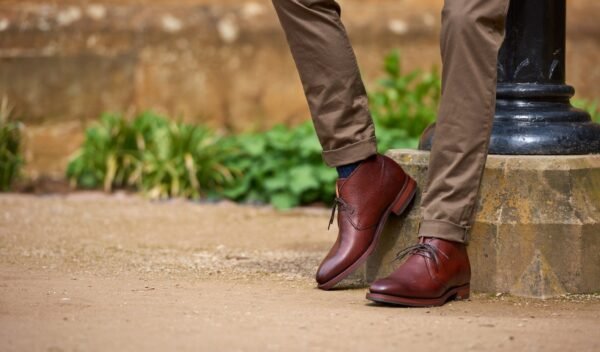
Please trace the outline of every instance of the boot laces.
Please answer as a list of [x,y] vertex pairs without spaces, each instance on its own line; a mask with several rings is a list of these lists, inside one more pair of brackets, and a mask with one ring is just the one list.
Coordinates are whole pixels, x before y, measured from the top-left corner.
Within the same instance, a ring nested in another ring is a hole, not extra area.
[[334,200],[334,205],[333,203],[331,215],[328,227],[328,231],[329,230],[331,225],[333,224],[335,215],[336,208],[340,207],[339,208],[339,212],[348,210],[352,215],[355,212],[354,208],[346,202],[343,198],[337,196]]
[[407,256],[412,255],[419,255],[425,258],[427,258],[433,261],[437,270],[439,265],[438,256],[439,253],[447,259],[450,259],[446,254],[436,247],[428,243],[419,243],[408,247],[398,252],[396,256],[396,260],[401,260]]

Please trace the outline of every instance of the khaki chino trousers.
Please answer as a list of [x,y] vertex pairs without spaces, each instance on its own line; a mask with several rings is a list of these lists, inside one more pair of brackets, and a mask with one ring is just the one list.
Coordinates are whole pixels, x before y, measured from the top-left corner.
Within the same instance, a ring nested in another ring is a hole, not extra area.
[[[442,94],[428,172],[427,183],[424,187],[421,208],[423,217],[419,230],[419,236],[436,237],[466,243],[486,159],[495,107],[497,55],[504,38],[505,21],[509,0],[446,0],[442,11],[441,50],[443,67],[442,78]],[[340,5],[333,0],[272,0],[284,30],[301,79],[317,134],[323,149],[323,157],[326,164],[333,167],[347,164],[367,158],[377,152],[375,130],[368,107],[368,100],[353,50],[340,17]]]

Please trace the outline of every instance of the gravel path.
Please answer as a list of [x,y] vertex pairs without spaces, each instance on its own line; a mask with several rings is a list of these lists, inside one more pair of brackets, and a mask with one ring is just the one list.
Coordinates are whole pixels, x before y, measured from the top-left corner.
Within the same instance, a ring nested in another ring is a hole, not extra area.
[[341,291],[323,292],[314,288],[313,275],[321,257],[335,237],[335,230],[326,231],[329,210],[308,208],[285,212],[228,203],[202,204],[183,201],[153,202],[127,195],[106,196],[98,193],[76,193],[65,196],[35,196],[6,194],[0,196],[0,351],[49,351],[140,350],[275,351],[363,351],[367,350],[528,351],[600,351],[600,339],[596,332],[600,323],[600,295],[572,296],[544,301],[477,295],[469,302],[454,302],[440,308],[412,309],[373,306],[364,299],[365,288],[350,280]]

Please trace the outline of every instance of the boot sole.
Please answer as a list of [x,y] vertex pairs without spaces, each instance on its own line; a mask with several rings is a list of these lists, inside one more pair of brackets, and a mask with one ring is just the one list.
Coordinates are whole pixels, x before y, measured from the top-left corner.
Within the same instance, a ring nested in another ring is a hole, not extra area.
[[330,290],[331,288],[354,272],[360,265],[364,263],[376,247],[385,224],[391,212],[397,215],[402,215],[415,196],[417,188],[416,181],[406,174],[407,178],[401,190],[396,198],[385,211],[377,227],[373,241],[366,251],[352,264],[342,272],[330,280],[322,284],[318,285],[318,288],[324,290]]
[[367,293],[366,298],[374,302],[390,305],[414,307],[422,307],[441,306],[450,300],[464,300],[470,298],[470,283],[462,286],[456,287],[448,290],[445,294],[438,298],[427,299],[425,298],[415,298],[395,296],[375,293]]

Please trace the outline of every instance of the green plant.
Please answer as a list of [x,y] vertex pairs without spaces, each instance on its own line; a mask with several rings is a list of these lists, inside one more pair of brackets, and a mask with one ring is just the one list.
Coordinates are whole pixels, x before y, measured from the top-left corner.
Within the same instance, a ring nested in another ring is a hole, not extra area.
[[600,109],[599,102],[596,100],[591,101],[583,99],[573,99],[572,102],[573,106],[584,110],[588,112],[590,115],[593,121],[597,123],[600,123]]
[[[310,121],[293,128],[278,126],[264,133],[249,134],[233,137],[228,141],[236,152],[226,159],[227,166],[241,175],[223,191],[225,196],[237,201],[269,203],[280,209],[316,202],[331,203],[335,194],[335,182],[337,175],[334,169],[326,167],[322,162],[321,149]],[[376,129],[379,151],[384,152],[391,148],[413,148],[417,146],[419,137],[425,128],[435,120],[441,89],[440,79],[436,69],[426,73],[418,70],[403,74],[399,52],[394,51],[385,58],[384,65],[386,76],[378,82],[376,87],[370,95],[370,107]]]
[[291,128],[279,125],[268,131],[263,133],[246,134],[229,138],[226,142],[233,147],[234,152],[224,161],[229,168],[236,171],[239,176],[222,192],[225,196],[233,200],[246,202],[269,203],[280,209],[290,208],[299,205],[320,202],[330,203],[333,199],[337,174],[335,170],[324,165],[322,159],[320,146],[311,123],[306,122],[298,126]]
[[96,188],[103,187],[105,191],[110,191],[115,187],[125,187],[130,176],[138,166],[139,155],[137,146],[136,133],[127,121],[121,117],[116,115],[105,114],[101,117],[100,122],[86,129],[84,143],[72,158],[67,167],[67,175],[73,184],[83,188]]
[[[311,122],[306,122],[295,127],[276,126],[266,132],[220,137],[203,127],[171,122],[157,115],[146,113],[129,122],[118,116],[104,115],[100,123],[87,129],[85,143],[69,163],[67,174],[76,186],[91,188],[103,187],[107,192],[116,187],[128,187],[142,191],[153,198],[180,196],[195,198],[202,196],[225,197],[239,202],[268,203],[280,209],[318,202],[330,203],[335,196],[336,169],[326,167],[322,161],[321,148]],[[391,148],[414,148],[422,131],[434,121],[440,94],[440,80],[436,71],[425,73],[418,70],[403,74],[398,52],[393,52],[385,58],[385,76],[370,96],[370,100],[380,151],[384,152]]]
[[169,122],[165,127],[154,130],[150,138],[144,140],[146,147],[142,149],[141,161],[142,165],[140,172],[131,179],[152,198],[164,198],[172,196],[181,196],[189,198],[198,198],[203,195],[214,197],[220,192],[223,185],[232,179],[232,174],[222,161],[226,152],[218,136],[205,127]]
[[221,162],[224,151],[218,137],[206,128],[171,121],[149,112],[140,115],[130,122],[119,116],[105,114],[99,123],[87,129],[84,143],[71,160],[67,169],[67,175],[74,185],[85,188],[98,188],[101,184],[105,191],[125,187],[137,189],[152,198],[160,198],[180,196],[198,199],[202,195],[215,195],[220,187],[231,179],[232,175]]
[[10,116],[11,110],[8,106],[6,99],[3,99],[0,108],[0,191],[8,191],[13,182],[19,175],[21,167],[23,163],[23,158],[21,154],[21,136],[22,124],[18,122],[10,121]]
[[429,72],[423,72],[419,69],[403,74],[400,55],[398,51],[394,51],[385,57],[384,66],[386,77],[378,81],[378,85],[369,96],[370,100],[370,107],[376,128],[380,151],[384,151],[391,148],[413,148],[417,146],[419,137],[426,127],[435,121],[441,92],[441,81],[439,75],[434,68]]

